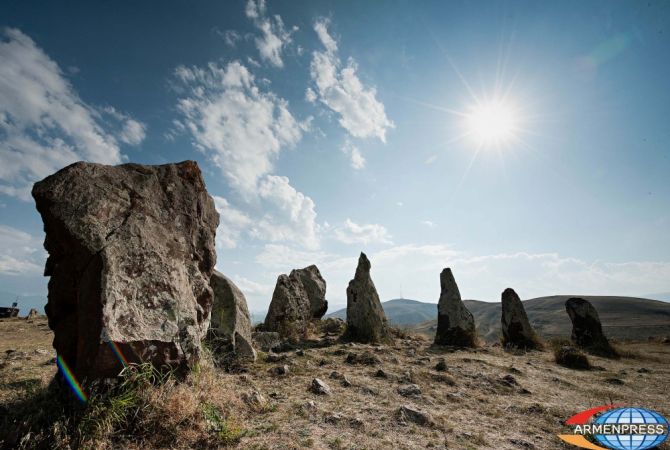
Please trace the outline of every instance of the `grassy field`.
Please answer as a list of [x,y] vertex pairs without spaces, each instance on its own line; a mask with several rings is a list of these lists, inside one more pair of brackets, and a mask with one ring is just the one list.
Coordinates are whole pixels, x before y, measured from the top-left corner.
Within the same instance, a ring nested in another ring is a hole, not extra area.
[[[667,392],[670,375],[670,345],[654,342],[617,344],[624,358],[612,360],[589,356],[593,370],[579,371],[556,365],[552,351],[513,354],[491,344],[474,350],[449,352],[432,349],[428,340],[421,336],[399,337],[392,346],[337,344],[326,348],[283,353],[281,361],[268,362],[265,353],[240,373],[227,373],[206,363],[180,383],[170,377],[154,386],[156,375],[142,367],[127,376],[126,383],[106,395],[91,398],[88,405],[68,414],[47,386],[56,371],[50,343],[52,336],[43,317],[32,321],[4,318],[0,323],[0,437],[5,447],[84,448],[208,448],[275,449],[313,448],[318,449],[407,449],[430,448],[469,449],[558,449],[575,448],[561,443],[555,435],[567,431],[562,422],[575,413],[593,406],[614,403],[646,407],[670,417]],[[434,424],[428,427],[399,419],[398,408],[406,404],[432,415]],[[331,389],[330,395],[316,395],[309,390],[313,378],[321,378]],[[368,364],[346,362],[351,354],[368,356]],[[420,390],[406,397],[398,391],[412,383]],[[286,364],[289,373],[278,376],[270,369]],[[434,369],[442,357],[446,362],[446,372]]]

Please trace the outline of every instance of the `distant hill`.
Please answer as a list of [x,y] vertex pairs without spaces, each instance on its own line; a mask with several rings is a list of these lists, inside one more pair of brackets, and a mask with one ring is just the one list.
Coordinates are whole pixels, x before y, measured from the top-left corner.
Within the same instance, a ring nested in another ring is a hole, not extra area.
[[[565,301],[572,297],[582,297],[591,302],[598,311],[605,333],[609,336],[621,339],[646,339],[652,336],[663,336],[670,335],[670,303],[642,298],[605,296],[559,295],[532,299],[523,302],[525,308],[532,325],[544,337],[569,336],[571,329],[571,324],[565,309]],[[489,341],[498,341],[500,333],[501,304],[474,300],[465,300],[466,307],[473,313],[480,336]],[[435,333],[437,319],[433,318],[412,328],[430,336]]]
[[[435,319],[437,315],[437,304],[433,303],[427,303],[409,299],[394,299],[381,303],[389,322],[395,325],[412,325]],[[346,320],[346,309],[342,309],[326,315],[326,317],[337,317]]]
[[670,302],[670,292],[666,292],[662,293],[658,293],[646,295],[645,294],[644,298],[648,298],[650,299],[668,302]]

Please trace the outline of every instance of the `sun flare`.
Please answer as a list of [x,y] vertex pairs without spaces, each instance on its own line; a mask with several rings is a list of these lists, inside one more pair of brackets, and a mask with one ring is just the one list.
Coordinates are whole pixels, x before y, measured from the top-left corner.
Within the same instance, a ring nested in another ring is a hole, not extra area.
[[482,146],[499,145],[509,142],[515,138],[518,127],[518,120],[517,115],[513,107],[501,101],[491,101],[477,104],[466,116],[466,126],[468,134],[474,138]]

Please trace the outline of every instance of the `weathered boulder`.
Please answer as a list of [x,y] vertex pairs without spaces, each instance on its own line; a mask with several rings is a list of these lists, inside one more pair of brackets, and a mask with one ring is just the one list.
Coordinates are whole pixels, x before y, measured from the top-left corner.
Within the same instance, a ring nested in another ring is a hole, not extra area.
[[247,360],[256,361],[256,353],[252,344],[251,320],[245,296],[231,280],[218,271],[214,271],[210,279],[210,284],[213,290],[214,298],[211,316],[210,334],[216,342],[226,341],[225,350],[232,352],[237,358]]
[[31,308],[27,316],[27,319],[34,319],[38,317],[39,317],[39,313],[36,309],[32,308]]
[[279,333],[275,332],[256,331],[252,333],[252,339],[258,348],[265,352],[269,352],[276,348],[280,347],[281,343],[281,339]]
[[310,305],[310,317],[314,319],[320,319],[326,312],[328,307],[328,303],[325,297],[326,293],[326,283],[316,265],[311,265],[302,269],[295,269],[291,272],[290,277],[297,277],[301,281]]
[[571,340],[578,346],[594,354],[609,357],[617,357],[617,352],[610,344],[603,332],[602,327],[597,311],[590,302],[582,298],[571,298],[566,301],[565,307],[572,323],[572,327]]
[[502,294],[501,298],[502,304],[501,327],[502,325],[502,345],[528,349],[535,349],[540,347],[540,343],[529,321],[522,302],[519,297],[513,289],[507,288]]
[[265,321],[263,327],[264,331],[278,332],[281,338],[293,343],[295,343],[306,337],[306,335],[311,317],[310,308],[310,303],[300,278],[294,272],[290,275],[283,274],[278,277],[276,285]]
[[438,322],[435,340],[435,344],[440,345],[448,345],[462,347],[476,347],[476,333],[474,320],[473,316],[463,303],[459,290],[450,268],[446,268],[440,273],[441,292],[438,305]]
[[392,340],[386,317],[374,284],[370,275],[371,264],[366,255],[361,252],[354,278],[349,283],[347,290],[347,325],[344,336],[347,340],[364,343],[378,343]]
[[186,370],[199,360],[201,342],[208,329],[213,296],[209,282],[216,260],[214,238],[219,219],[212,199],[208,194],[198,165],[191,160],[180,163],[152,166],[133,164],[111,166],[81,162],[73,164],[35,184],[32,193],[43,220],[46,237],[44,245],[49,254],[44,276],[50,276],[47,312],[49,325],[54,332],[54,348],[79,380],[116,376],[125,362],[150,362],[158,367]]
[[411,405],[401,405],[397,411],[398,421],[402,423],[412,422],[422,426],[430,427],[435,426],[435,421],[432,416],[428,413],[421,410]]

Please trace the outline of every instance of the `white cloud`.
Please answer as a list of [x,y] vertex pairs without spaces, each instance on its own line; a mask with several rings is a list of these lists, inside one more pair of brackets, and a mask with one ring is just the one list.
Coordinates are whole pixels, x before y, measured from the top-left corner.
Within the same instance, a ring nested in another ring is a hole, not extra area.
[[267,16],[267,8],[264,0],[248,0],[245,10],[246,15],[260,31],[262,35],[256,38],[255,42],[262,59],[268,61],[273,65],[277,67],[283,67],[282,53],[285,48],[292,43],[292,34],[299,29],[295,26],[289,31],[287,31],[282,19],[279,15]]
[[313,103],[317,100],[317,96],[313,89],[312,89],[308,87],[306,90],[305,95],[305,100],[309,102],[309,103]]
[[175,74],[187,89],[187,95],[179,100],[178,107],[183,116],[184,125],[194,138],[197,146],[209,154],[214,164],[220,167],[230,184],[241,193],[249,195],[255,192],[259,178],[272,172],[276,158],[284,147],[292,147],[298,142],[309,125],[308,121],[298,122],[288,110],[288,102],[270,92],[264,92],[258,87],[252,74],[240,62],[234,61],[223,67],[211,62],[207,67],[177,67]]
[[0,225],[0,247],[3,251],[0,255],[0,274],[14,276],[29,274],[38,274],[44,271],[44,262],[46,259],[46,254],[39,239],[26,232],[4,225]]
[[343,153],[345,153],[350,159],[350,163],[351,167],[355,170],[360,170],[364,168],[366,162],[360,151],[357,146],[356,146],[349,141],[346,141],[342,148]]
[[429,220],[424,220],[420,222],[422,223],[421,224],[426,226],[429,228],[435,228],[437,225],[433,222]]
[[274,286],[270,284],[266,284],[258,283],[238,275],[234,275],[230,277],[239,289],[243,292],[245,296],[264,296],[269,299],[273,291]]
[[357,73],[357,66],[354,60],[350,58],[344,68],[337,53],[337,44],[327,31],[328,22],[324,20],[319,20],[315,23],[314,28],[321,42],[325,46],[325,51],[314,51],[310,68],[311,78],[315,85],[319,100],[325,105],[339,115],[339,122],[353,137],[360,138],[376,137],[385,143],[387,130],[395,126],[386,115],[384,106],[376,97],[376,89],[372,87],[365,87],[358,77]]
[[226,30],[226,31],[222,33],[222,36],[227,45],[231,47],[235,47],[237,43],[241,38],[240,34],[237,31],[233,30]]
[[118,142],[138,143],[144,135],[144,126],[126,116],[117,137],[113,129],[119,125],[105,120],[102,111],[83,102],[68,81],[60,67],[29,37],[18,30],[12,28],[3,30],[0,43],[0,136],[0,193],[28,200],[32,183],[75,161],[84,160],[109,164],[115,164],[123,161]]
[[250,227],[253,220],[241,211],[231,206],[229,202],[224,198],[219,196],[213,196],[216,209],[220,216],[220,222],[216,234],[216,243],[218,248],[225,249],[235,248],[242,232]]
[[392,244],[391,237],[387,230],[384,226],[377,224],[358,224],[347,218],[342,226],[336,228],[334,232],[335,238],[341,242],[348,244],[355,244],[359,243],[366,244]]

